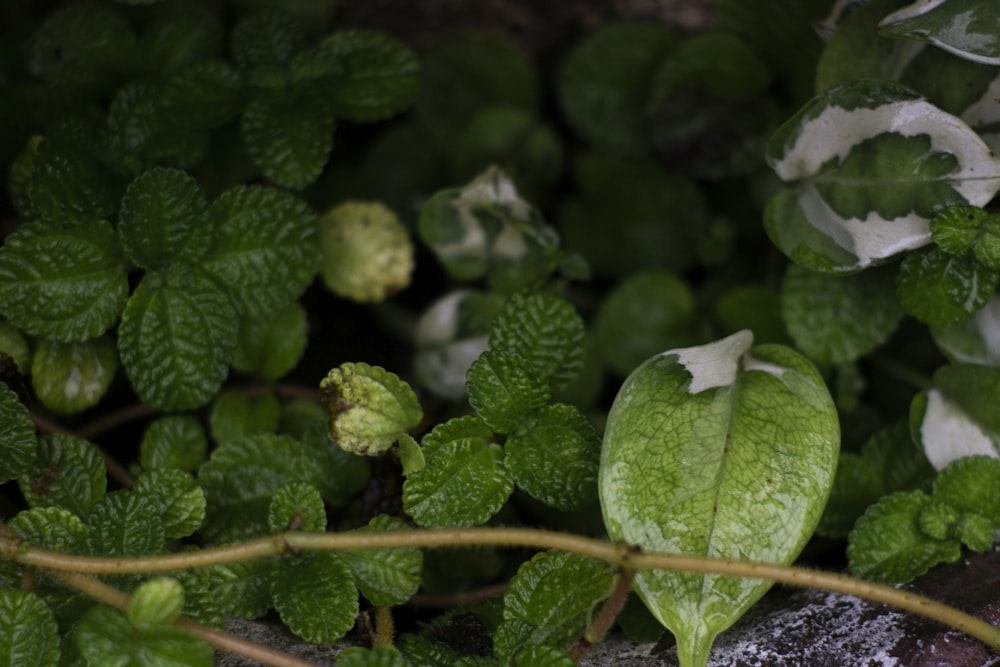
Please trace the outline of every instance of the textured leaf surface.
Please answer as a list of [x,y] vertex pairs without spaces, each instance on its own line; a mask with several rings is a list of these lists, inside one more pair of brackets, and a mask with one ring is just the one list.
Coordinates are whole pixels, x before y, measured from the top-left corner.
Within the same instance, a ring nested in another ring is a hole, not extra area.
[[142,630],[152,626],[170,624],[178,617],[184,604],[184,589],[180,582],[170,577],[159,577],[144,582],[135,590],[126,610],[126,617],[131,625]]
[[9,520],[8,524],[25,542],[41,548],[68,554],[88,555],[87,528],[78,516],[63,508],[51,507],[36,507],[21,511]]
[[942,470],[934,483],[933,496],[962,512],[981,514],[990,520],[994,526],[1000,526],[1000,495],[996,491],[1000,486],[1000,459],[984,456],[970,456],[955,461]]
[[985,3],[974,0],[932,0],[913,3],[885,17],[879,25],[880,34],[887,37],[905,38],[926,41],[963,58],[988,65],[1000,65],[1000,37],[996,28],[1000,21],[1000,10],[995,3]]
[[976,262],[969,255],[957,256],[951,255],[937,248],[933,248],[910,254],[901,263],[897,281],[897,293],[903,308],[918,319],[933,326],[946,326],[961,323],[986,304],[994,294],[1000,279],[1000,272],[986,267]]
[[279,423],[281,407],[279,400],[272,394],[251,397],[237,390],[225,390],[219,394],[213,404],[209,417],[209,425],[212,438],[219,444],[257,433],[267,433],[276,431]]
[[207,456],[208,444],[204,429],[197,418],[189,415],[172,415],[153,420],[145,432],[140,445],[140,462],[143,468],[148,470],[162,468],[176,468],[190,472],[198,468]]
[[38,145],[32,164],[30,192],[31,210],[42,219],[54,223],[72,225],[90,223],[109,217],[117,208],[120,194],[119,184],[109,176],[109,170],[92,155],[83,151],[82,147],[72,146],[53,140],[43,140]]
[[[353,573],[355,582],[362,595],[377,607],[388,607],[403,604],[417,592],[421,582],[423,555],[418,548],[399,548],[395,549],[373,549],[345,551],[340,554]],[[378,515],[371,520],[368,525],[355,531],[364,533],[405,530],[408,526],[402,519],[385,515]]]
[[315,644],[332,643],[343,637],[354,624],[359,610],[358,595],[350,569],[338,555],[325,552],[308,554],[300,559],[284,561],[277,569],[272,579],[271,590],[274,606],[283,621],[293,633]]
[[121,248],[111,226],[103,220],[69,227],[40,222],[26,223],[8,237],[0,251],[0,302],[3,314],[18,328],[29,334],[63,342],[80,341],[98,336],[115,324],[128,298],[128,285]]
[[971,250],[978,261],[986,267],[993,269],[1000,269],[1000,215],[987,213],[984,209],[965,206],[954,206],[940,210],[930,222],[931,237],[941,250],[953,255],[961,255]]
[[106,606],[96,606],[85,614],[72,633],[81,655],[91,664],[110,665],[136,665],[164,667],[212,667],[215,652],[204,640],[180,628],[160,625],[141,630],[135,629],[121,613]]
[[339,444],[344,450],[360,454],[374,455],[388,449],[399,435],[418,425],[423,414],[415,393],[406,382],[390,371],[361,362],[355,363],[349,362],[334,368],[320,384],[320,394],[330,413],[330,439]]
[[119,218],[118,233],[127,256],[137,266],[147,269],[163,269],[176,259],[196,261],[206,252],[213,238],[207,199],[196,181],[178,169],[154,168],[135,179],[129,186],[123,199]]
[[765,224],[772,241],[793,260],[817,271],[842,272],[862,269],[899,253],[926,245],[930,240],[929,222],[938,207],[962,204],[981,206],[990,200],[1000,187],[1000,165],[981,138],[959,119],[931,105],[908,88],[882,81],[862,80],[845,83],[817,96],[773,134],[767,149],[767,161],[781,179],[791,186],[772,197],[765,211]]
[[518,487],[549,506],[562,510],[578,509],[597,498],[596,484],[601,445],[601,438],[587,417],[577,409],[568,405],[557,404],[543,407],[528,418],[505,442],[506,463]]
[[327,526],[327,517],[321,494],[312,484],[300,481],[292,481],[279,488],[272,499],[268,512],[268,525],[271,531],[277,532],[289,530],[298,531],[323,532]]
[[[764,345],[752,349],[752,333],[743,331],[706,346],[669,350],[648,360],[625,381],[609,413],[599,473],[599,491],[608,535],[649,550],[698,554],[782,563],[791,562],[814,531],[832,485],[839,444],[838,415],[821,376],[804,357],[784,346]],[[771,586],[768,582],[672,572],[639,572],[634,586],[655,616],[676,634],[682,663],[697,664],[704,662],[716,634],[730,625]]]
[[225,379],[236,346],[237,326],[236,315],[228,298],[211,280],[194,271],[183,272],[178,265],[165,279],[157,275],[147,275],[128,301],[119,330],[119,348],[122,364],[138,395],[146,402],[163,409],[181,410],[199,407],[212,397]]
[[483,353],[471,366],[468,373],[468,384],[469,402],[486,424],[499,433],[511,433],[531,411],[549,402],[550,394],[546,378],[538,368],[521,354],[490,350]]
[[240,322],[238,344],[232,366],[237,370],[248,373],[254,373],[267,380],[276,380],[292,370],[298,363],[306,347],[309,327],[305,310],[297,301],[268,316],[244,316]]
[[222,126],[236,116],[240,107],[239,90],[240,80],[238,72],[226,62],[217,60],[206,60],[192,63],[171,75],[163,83],[158,101],[159,107],[169,122],[191,128],[204,129]]
[[115,377],[119,366],[117,352],[114,341],[106,336],[82,342],[62,343],[46,340],[39,341],[31,364],[32,384],[39,399],[49,408],[58,413],[69,414],[82,411],[97,404],[107,391]]
[[159,512],[163,524],[165,537],[171,539],[185,537],[195,532],[204,521],[206,509],[206,500],[204,491],[191,474],[176,468],[162,468],[144,472],[137,479],[133,490],[154,502]]
[[527,296],[514,294],[492,323],[490,330],[490,349],[518,354],[532,363],[546,376],[552,391],[560,391],[576,378],[583,364],[585,329],[582,319],[570,303],[545,291]]
[[7,667],[15,667],[19,665],[35,665],[39,667],[54,667],[59,664],[60,653],[58,628],[52,612],[43,600],[32,592],[12,590],[0,590],[0,665]]
[[372,122],[385,119],[402,112],[414,101],[420,85],[420,64],[415,55],[407,46],[388,34],[365,30],[341,30],[322,42],[321,48],[333,57],[339,71],[332,96],[337,116],[356,122]]
[[104,494],[107,486],[107,480],[103,457],[94,445],[84,440],[69,435],[49,434],[39,438],[34,463],[18,479],[21,492],[31,507],[55,506],[65,508],[85,520],[93,506]]
[[893,272],[882,269],[868,272],[863,275],[838,276],[818,273],[792,264],[788,269],[782,284],[781,297],[782,315],[790,334],[798,348],[820,364],[839,364],[852,361],[869,353],[887,340],[905,315],[897,299]]
[[613,581],[613,572],[603,563],[574,554],[555,552],[544,552],[537,555],[519,569],[504,597],[503,619],[499,626],[494,640],[496,653],[506,662],[528,646],[544,643],[566,646],[580,635],[586,623],[586,615],[596,602],[609,594]]
[[503,450],[499,445],[490,442],[494,432],[479,419],[472,417],[462,417],[439,425],[423,438],[423,448],[427,466],[407,478],[403,486],[403,503],[405,511],[420,525],[425,527],[470,526],[484,523],[498,511],[513,491],[513,482],[503,460]]
[[302,48],[305,38],[301,27],[296,19],[286,12],[273,10],[258,12],[244,17],[236,24],[231,37],[231,48],[235,62],[242,68],[250,68],[261,65],[270,65],[286,63]]
[[31,466],[36,457],[36,441],[35,428],[27,408],[12,390],[5,385],[0,385],[0,442],[4,443],[0,447],[0,483],[14,479],[26,472]]
[[130,490],[122,490],[108,493],[95,504],[88,518],[88,540],[92,553],[108,556],[141,556],[156,553],[162,550],[165,544],[164,525],[157,501],[141,493]]
[[240,125],[244,145],[250,157],[268,179],[278,185],[295,190],[302,189],[317,179],[326,163],[333,144],[335,121],[331,109],[320,98],[261,99],[251,101],[244,110]]

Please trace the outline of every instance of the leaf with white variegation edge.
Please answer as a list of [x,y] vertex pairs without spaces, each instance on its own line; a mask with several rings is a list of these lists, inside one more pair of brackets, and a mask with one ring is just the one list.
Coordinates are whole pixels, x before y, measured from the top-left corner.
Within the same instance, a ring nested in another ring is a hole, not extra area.
[[911,404],[910,417],[911,431],[914,438],[922,448],[928,460],[937,470],[941,470],[953,460],[972,455],[985,455],[1000,459],[1000,434],[989,430],[973,421],[954,401],[950,400],[938,389],[931,389],[916,396]]
[[960,57],[987,65],[1000,65],[1000,31],[996,30],[1000,22],[1000,3],[977,0],[921,0],[893,12],[879,23],[879,32],[881,36],[925,41]]
[[979,364],[989,366],[1000,366],[1000,297],[995,296],[971,317],[962,323],[946,327],[931,327],[930,331],[937,345],[950,360],[959,363]]
[[983,140],[958,118],[935,107],[910,88],[881,80],[858,80],[839,85],[814,98],[771,136],[766,153],[767,162],[788,186],[771,198],[765,210],[765,226],[772,241],[792,260],[814,270],[836,273],[855,271],[883,262],[902,252],[924,246],[931,241],[929,221],[940,207],[962,204],[981,206],[989,202],[1000,187],[1000,164]]
[[[650,358],[626,379],[608,415],[599,472],[599,495],[609,536],[648,550],[790,564],[813,533],[832,486],[839,448],[839,428],[836,409],[821,376],[806,358],[789,348],[775,344],[752,347],[753,334],[745,330],[704,346],[670,350]],[[681,666],[704,665],[716,635],[737,620],[772,585],[766,581],[677,572],[637,572],[634,587],[654,615],[676,635]]]

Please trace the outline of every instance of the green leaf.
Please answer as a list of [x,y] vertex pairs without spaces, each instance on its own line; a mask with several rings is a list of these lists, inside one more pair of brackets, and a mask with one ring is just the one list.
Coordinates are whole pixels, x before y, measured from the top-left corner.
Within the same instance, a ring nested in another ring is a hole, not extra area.
[[298,191],[318,179],[326,163],[333,144],[335,120],[330,108],[320,98],[293,98],[252,100],[244,109],[240,126],[244,145],[250,157],[268,179],[277,185]]
[[376,455],[388,449],[400,435],[417,426],[422,419],[423,413],[415,394],[408,384],[390,371],[361,362],[355,363],[348,362],[332,369],[320,384],[321,397],[330,413],[329,436],[346,451],[366,455]]
[[598,310],[595,325],[597,339],[603,359],[619,376],[627,375],[650,356],[665,349],[691,343],[690,325],[694,315],[694,297],[687,285],[669,271],[650,271],[636,274],[619,283],[605,298]]
[[67,225],[90,224],[110,216],[117,208],[121,192],[117,181],[108,173],[108,169],[83,148],[53,139],[44,139],[38,144],[31,166],[30,202],[32,212],[40,218],[48,222]]
[[196,470],[205,460],[207,456],[208,444],[204,429],[196,417],[184,415],[172,415],[157,419],[150,423],[143,436],[140,446],[140,465],[147,470],[166,468],[175,468],[190,472]]
[[126,617],[132,626],[140,630],[145,630],[158,625],[169,625],[179,616],[184,604],[185,591],[180,582],[170,577],[158,577],[140,584],[133,594],[126,610]]
[[53,613],[42,599],[32,592],[13,590],[0,590],[0,665],[7,667],[16,667],[20,665],[35,665],[39,667],[54,667],[60,663],[60,646],[59,633]]
[[279,488],[272,499],[268,511],[268,526],[272,532],[289,531],[325,532],[327,525],[327,518],[322,496],[315,486],[306,482],[298,481],[291,481]]
[[348,648],[337,654],[336,667],[410,667],[412,663],[402,656],[394,647],[383,645],[370,649],[355,647]]
[[171,539],[185,537],[195,532],[204,522],[206,511],[206,502],[205,493],[193,476],[187,472],[176,468],[160,468],[143,472],[136,480],[134,491],[153,501],[158,509],[164,528],[164,536]]
[[509,436],[505,444],[506,464],[517,486],[541,502],[564,511],[578,509],[597,498],[596,484],[601,445],[601,438],[587,417],[577,409],[568,405],[556,404],[544,407],[527,417],[520,427]]
[[227,390],[220,393],[213,404],[209,419],[210,430],[213,439],[220,444],[258,433],[271,433],[276,431],[279,423],[281,407],[279,400],[272,394],[266,394],[253,398],[238,390]]
[[415,55],[406,45],[388,34],[372,31],[355,29],[338,31],[324,41],[320,48],[335,60],[337,73],[332,98],[336,115],[354,122],[372,122],[387,119],[405,110],[415,99],[420,86],[420,64]]
[[1000,486],[1000,459],[979,455],[965,457],[952,462],[941,471],[934,483],[933,498],[949,504],[960,512],[979,514],[991,521],[994,526],[1000,526],[1000,495],[996,491]]
[[310,462],[311,481],[320,491],[327,503],[335,507],[346,507],[357,495],[367,487],[371,476],[368,459],[348,452],[329,440],[326,418],[322,417],[317,421],[311,424],[301,436],[305,455]]
[[318,231],[315,215],[305,203],[291,194],[260,186],[239,186],[226,192],[210,207],[215,229],[215,241],[203,263],[206,270],[225,287],[241,314],[266,315],[283,307],[297,298],[313,278],[318,267],[319,255],[317,247]]
[[[340,555],[351,569],[356,584],[362,595],[377,607],[389,607],[403,604],[416,593],[421,583],[423,560],[423,553],[418,548],[397,548],[395,549],[371,549],[343,551]],[[375,516],[366,526],[351,532],[358,533],[370,533],[384,531],[398,531],[408,529],[407,524],[401,519],[382,514]]]
[[932,238],[941,250],[953,255],[963,255],[971,249],[976,259],[985,267],[996,270],[1000,268],[1000,215],[990,214],[981,208],[964,206],[954,206],[940,210],[930,222]]
[[[608,416],[599,474],[599,490],[608,536],[649,550],[706,555],[779,563],[791,563],[813,533],[833,483],[840,434],[836,409],[821,376],[805,358],[788,348],[776,345],[752,346],[753,334],[746,330],[701,347],[669,350],[651,358],[630,375],[622,386]],[[732,624],[769,589],[770,582],[689,573],[644,571],[636,574],[636,588],[654,615],[676,635],[681,664],[703,664],[716,634]],[[798,499],[792,506],[787,503],[789,496]]]
[[422,441],[426,466],[408,477],[403,486],[403,507],[418,525],[429,527],[454,527],[483,524],[498,511],[513,491],[513,482],[503,460],[503,448],[490,441],[493,436],[492,430],[476,417],[462,417],[437,425]]
[[165,545],[164,523],[157,500],[137,491],[129,490],[120,490],[108,493],[95,504],[88,517],[88,542],[92,553],[104,556],[142,556],[161,552]]
[[266,10],[243,17],[236,25],[230,37],[231,49],[236,64],[244,70],[261,65],[287,64],[304,45],[305,37],[302,28],[293,16],[282,11]]
[[255,619],[264,615],[271,607],[270,576],[275,564],[274,559],[255,559],[216,566],[213,570],[221,580],[213,589],[221,614],[244,619]]
[[951,205],[984,205],[1000,188],[1000,165],[981,138],[959,119],[938,109],[907,88],[886,81],[858,80],[840,85],[814,98],[771,136],[766,153],[768,163],[788,186],[772,197],[765,211],[765,226],[772,241],[795,262],[814,270],[836,273],[855,271],[881,262],[901,252],[918,248],[930,242],[929,221],[939,208]]
[[505,664],[529,646],[545,643],[565,647],[581,635],[587,621],[587,615],[596,602],[610,593],[614,577],[612,570],[604,563],[575,554],[559,552],[542,552],[523,564],[512,579],[504,599],[503,618],[494,637],[494,650]]
[[118,231],[125,253],[132,262],[142,268],[156,270],[167,268],[174,260],[196,261],[206,252],[212,241],[212,228],[208,213],[208,202],[197,182],[185,173],[176,169],[154,168],[137,177],[129,186],[122,200]]
[[918,527],[927,536],[936,540],[945,540],[953,536],[954,528],[960,517],[960,512],[948,503],[932,498],[930,503],[923,507],[918,516]]
[[255,374],[266,380],[277,380],[295,368],[305,351],[309,329],[306,312],[298,302],[292,302],[283,308],[267,316],[244,316],[240,321],[238,343],[233,362],[233,368],[242,372]]
[[993,339],[992,332],[1000,330],[1000,297],[994,296],[971,317],[962,323],[945,327],[931,327],[930,330],[935,343],[952,362],[993,366],[1000,366],[1000,340]]
[[599,147],[618,153],[635,155],[646,152],[648,143],[643,118],[645,104],[657,65],[673,48],[677,41],[676,33],[666,27],[653,23],[613,23],[605,26],[575,46],[559,66],[556,83],[557,99],[567,121],[573,130],[583,138]]
[[89,555],[89,547],[87,541],[87,527],[79,517],[68,510],[54,507],[34,507],[20,512],[9,520],[7,525],[12,529],[27,543],[40,548],[66,554]]
[[306,640],[315,644],[332,643],[343,637],[354,624],[359,610],[358,596],[350,569],[339,555],[326,552],[318,552],[299,558],[284,560],[274,574],[271,584],[271,592],[275,608],[283,621],[292,632]]
[[397,451],[401,466],[403,475],[407,476],[425,467],[426,462],[419,444],[410,434],[405,434],[399,438],[397,445]]
[[32,55],[41,76],[52,85],[88,90],[108,90],[122,75],[136,41],[134,32],[124,17],[108,6],[88,7],[77,5],[67,5],[48,16],[35,36]]
[[954,364],[941,367],[934,374],[934,383],[948,399],[954,402],[976,422],[989,431],[1000,432],[1000,413],[995,409],[1000,398],[1000,368],[961,364]]
[[32,385],[39,399],[47,407],[58,413],[69,414],[80,412],[97,404],[107,391],[115,377],[119,364],[115,342],[106,335],[89,341],[65,343],[43,340],[38,343],[31,365]]
[[495,293],[461,289],[450,292],[433,303],[421,316],[417,324],[414,339],[417,350],[414,365],[415,374],[422,384],[431,392],[446,399],[459,400],[466,396],[466,377],[469,367],[489,347],[488,334],[492,320],[504,305],[504,297]]
[[102,453],[91,443],[73,436],[58,434],[48,434],[39,438],[34,463],[18,479],[20,490],[31,507],[57,506],[68,510],[85,520],[95,503],[104,495],[108,483]]
[[980,514],[974,513],[967,513],[962,515],[955,529],[955,534],[962,544],[973,551],[984,552],[991,550],[994,545],[998,523]]
[[932,389],[921,393],[912,400],[910,414],[911,431],[915,440],[920,444],[928,460],[935,469],[941,470],[953,460],[972,455],[985,455],[1000,458],[1000,433],[983,427],[951,399],[938,389]]
[[535,645],[518,652],[514,660],[514,667],[572,667],[578,663],[568,655],[566,650],[544,645]]
[[920,490],[892,493],[882,498],[864,513],[848,536],[847,554],[851,573],[855,576],[885,583],[902,583],[921,575],[936,564],[957,561],[961,556],[961,546],[957,540],[935,540],[921,531],[919,525],[919,515],[932,499]]
[[1000,65],[1000,40],[996,27],[1000,21],[1000,12],[995,4],[978,2],[974,0],[944,0],[937,2],[915,2],[885,17],[879,25],[879,34],[886,37],[912,39],[928,42],[962,58],[989,65]]
[[87,664],[102,665],[141,665],[147,667],[211,667],[214,660],[214,649],[202,639],[181,628],[163,625],[157,625],[144,629],[134,628],[120,612],[104,606],[95,606],[85,614],[73,631],[72,636],[81,655],[87,660]]
[[208,129],[223,126],[235,117],[240,109],[240,80],[238,72],[224,60],[205,60],[191,63],[169,76],[162,84],[157,102],[162,116],[170,123],[192,129]]
[[516,353],[490,350],[482,354],[471,366],[468,373],[468,391],[470,404],[489,427],[500,433],[509,433],[516,429],[530,412],[546,404],[551,396],[546,379],[541,371],[526,358]]
[[906,257],[901,264],[897,280],[897,291],[899,299],[904,309],[921,321],[934,326],[947,326],[963,322],[985,305],[994,294],[1000,279],[1000,272],[987,268],[976,262],[968,255],[958,256],[951,255],[937,248],[913,253]]
[[0,253],[0,308],[11,323],[28,334],[62,342],[83,341],[100,335],[113,326],[121,314],[128,296],[128,284],[122,252],[113,229],[107,222],[98,221],[67,228],[44,222],[27,223],[7,237]]
[[31,367],[31,350],[25,338],[17,328],[1,320],[0,321],[0,354],[5,355],[11,359],[17,367],[18,371],[22,373]]
[[734,333],[742,329],[748,329],[754,332],[755,338],[762,342],[790,344],[791,340],[788,334],[782,317],[780,296],[778,290],[762,285],[749,285],[731,288],[716,301],[713,314],[721,327],[722,333]]
[[36,441],[35,427],[27,408],[19,399],[16,393],[4,384],[0,384],[0,444],[0,453],[0,484],[16,478],[27,472],[36,458]]
[[208,540],[218,542],[235,541],[264,534],[268,531],[268,514],[272,498],[279,488],[291,481],[311,481],[313,473],[312,464],[305,456],[303,446],[300,442],[288,436],[269,434],[255,434],[236,440],[221,443],[212,453],[210,460],[200,467],[198,478],[206,492],[208,503],[206,521],[200,533]]
[[783,281],[781,292],[782,315],[789,332],[797,347],[818,363],[827,365],[851,362],[868,354],[887,340],[905,315],[897,299],[893,271],[884,269],[869,271],[861,275],[839,276],[819,273],[790,264]]
[[552,391],[559,391],[565,388],[577,377],[583,365],[585,330],[582,319],[571,304],[563,299],[547,292],[541,292],[526,296],[514,294],[493,321],[490,330],[490,349],[520,355],[536,366],[547,378]]
[[340,296],[357,301],[381,301],[408,286],[414,265],[414,247],[406,228],[393,211],[378,202],[346,201],[327,211],[321,218],[321,247],[323,255],[321,271],[325,285]]
[[[152,12],[148,23],[144,22],[141,46],[152,70],[166,74],[220,54],[224,45],[223,23],[216,8],[199,3],[166,3],[160,11]],[[130,4],[155,4],[160,0],[123,0]]]
[[119,348],[122,364],[136,392],[143,401],[165,410],[184,410],[201,406],[215,394],[227,376],[231,359],[236,346],[237,326],[236,315],[228,298],[212,281],[197,271],[175,265],[167,275],[147,274],[128,301],[119,330]]

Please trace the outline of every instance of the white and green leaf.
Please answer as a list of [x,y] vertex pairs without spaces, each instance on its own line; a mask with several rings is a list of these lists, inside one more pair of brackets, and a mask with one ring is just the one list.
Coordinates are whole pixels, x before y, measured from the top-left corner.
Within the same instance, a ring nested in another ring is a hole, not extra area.
[[1000,32],[997,28],[1000,23],[1000,6],[993,2],[983,2],[979,0],[919,0],[885,17],[879,25],[879,33],[883,36],[925,41],[963,58],[988,65],[1000,65]]
[[1000,365],[1000,297],[994,296],[982,307],[962,323],[941,327],[930,326],[930,331],[937,345],[950,360],[957,363],[977,364],[996,367]]

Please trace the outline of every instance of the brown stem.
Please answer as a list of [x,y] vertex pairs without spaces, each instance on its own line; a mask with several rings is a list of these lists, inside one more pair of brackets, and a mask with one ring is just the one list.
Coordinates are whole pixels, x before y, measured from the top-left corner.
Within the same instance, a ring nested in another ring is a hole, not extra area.
[[91,439],[113,429],[128,423],[156,415],[159,411],[155,408],[146,404],[138,403],[106,414],[81,427],[77,432],[78,436],[85,439]]
[[578,661],[596,645],[601,642],[613,625],[625,604],[635,575],[633,570],[625,568],[618,576],[613,591],[606,601],[597,617],[592,620],[575,646],[570,649],[569,654],[574,661]]
[[431,608],[440,608],[444,609],[472,605],[487,600],[502,596],[509,587],[509,583],[502,583],[482,588],[477,590],[445,595],[417,594],[411,597],[406,603],[411,606]]

